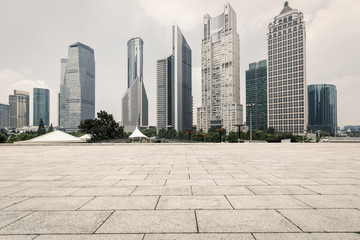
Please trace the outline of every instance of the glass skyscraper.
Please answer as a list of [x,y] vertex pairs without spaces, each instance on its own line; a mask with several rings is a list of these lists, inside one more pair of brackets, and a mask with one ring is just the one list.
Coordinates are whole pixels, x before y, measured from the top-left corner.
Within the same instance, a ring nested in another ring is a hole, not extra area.
[[6,104],[0,104],[0,126],[3,127],[9,127],[10,125],[10,105]]
[[201,80],[202,104],[197,110],[197,129],[205,131],[212,127],[223,128],[228,131],[237,131],[236,124],[241,124],[243,121],[243,107],[240,102],[240,62],[239,35],[237,31],[237,18],[235,12],[229,3],[224,6],[224,12],[213,18],[207,13],[203,19],[203,32],[201,62]]
[[33,125],[35,126],[39,126],[40,120],[41,119],[42,119],[45,126],[49,126],[50,116],[50,93],[48,89],[34,88],[33,91]]
[[10,125],[14,128],[20,127],[29,126],[29,114],[30,96],[29,92],[14,90],[14,95],[9,95],[9,102],[11,113]]
[[79,42],[69,46],[68,59],[61,59],[61,72],[60,95],[60,126],[67,131],[77,130],[81,122],[87,119],[95,117],[95,69],[94,50],[91,48]]
[[307,127],[307,108],[306,104],[307,100],[306,85],[306,33],[304,17],[302,12],[291,8],[286,1],[280,14],[275,17],[273,22],[269,24],[267,36],[268,50],[267,66],[268,86],[268,127],[272,127],[281,132],[291,132],[295,134],[303,134]]
[[193,117],[192,77],[192,51],[178,26],[175,24],[172,28],[172,36],[173,42],[172,46],[173,52],[170,56],[157,61],[157,126],[158,130],[164,128],[168,129],[171,128],[179,131],[192,129]]
[[251,107],[251,110],[249,106],[246,107],[246,121],[248,126],[250,126],[250,110],[252,115],[252,130],[258,130],[261,128],[267,129],[267,69],[266,60],[263,60],[256,63],[256,62],[249,64],[249,70],[246,71],[246,104],[255,104],[255,106]]
[[127,44],[128,48],[128,87],[122,99],[122,123],[126,132],[130,132],[134,131],[136,127],[144,127],[148,126],[148,100],[146,92],[143,81],[143,41],[140,37],[129,39]]
[[307,88],[308,92],[308,130],[315,131],[319,130],[331,133],[332,135],[336,135],[337,125],[337,93],[336,86],[328,84],[317,84],[313,85],[309,85]]

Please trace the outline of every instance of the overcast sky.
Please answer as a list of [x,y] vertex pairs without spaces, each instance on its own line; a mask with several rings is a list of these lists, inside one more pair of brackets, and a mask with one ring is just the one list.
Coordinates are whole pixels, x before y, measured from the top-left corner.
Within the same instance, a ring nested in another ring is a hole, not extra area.
[[[127,40],[139,36],[144,40],[144,81],[149,100],[149,123],[156,126],[156,60],[171,53],[171,25],[178,24],[192,49],[193,71],[194,123],[196,123],[196,109],[201,103],[201,85],[200,62],[202,31],[202,17],[206,12],[215,17],[223,11],[224,0],[56,0],[0,0],[0,103],[8,103],[8,96],[14,89],[31,91],[31,114],[32,112],[32,88],[37,87],[49,88],[51,92],[51,122],[57,126],[57,95],[60,83],[60,58],[67,58],[68,46],[76,42],[81,42],[95,49],[96,73],[96,111],[104,110],[113,114],[116,120],[121,120],[121,99],[127,87]],[[338,92],[338,122],[340,126],[351,124],[360,124],[360,59],[360,31],[358,25],[360,21],[360,0],[293,0],[288,2],[291,8],[302,10],[306,23],[307,45],[307,84],[323,83],[336,84]],[[266,59],[266,40],[267,26],[283,8],[284,0],[232,0],[231,3],[237,15],[238,29],[240,36],[241,86],[241,103],[245,104],[245,73],[249,63]]]

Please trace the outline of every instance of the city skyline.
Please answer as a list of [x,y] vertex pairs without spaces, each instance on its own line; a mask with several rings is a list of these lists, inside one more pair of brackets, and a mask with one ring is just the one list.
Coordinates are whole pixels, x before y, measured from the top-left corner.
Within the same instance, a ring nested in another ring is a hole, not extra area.
[[[1,30],[5,36],[12,36],[11,31],[16,30],[27,33],[26,25],[31,23],[35,34],[29,34],[28,40],[19,45],[16,37],[2,39],[1,50],[4,56],[1,60],[0,79],[3,88],[0,93],[0,103],[7,103],[7,96],[15,89],[30,91],[35,87],[49,88],[51,92],[51,122],[57,126],[57,98],[59,69],[58,58],[67,55],[63,47],[79,40],[90,45],[98,52],[97,59],[97,70],[96,112],[103,109],[114,115],[116,119],[121,119],[121,109],[111,102],[119,103],[120,99],[112,98],[115,94],[107,86],[111,85],[117,91],[126,91],[124,84],[115,83],[118,79],[127,76],[126,69],[126,40],[134,36],[141,36],[147,43],[147,48],[144,60],[144,74],[146,78],[145,86],[148,90],[150,125],[156,125],[156,100],[154,91],[156,84],[156,60],[167,54],[169,32],[168,28],[173,24],[178,23],[193,50],[193,84],[194,108],[200,105],[201,93],[200,55],[202,28],[201,17],[207,12],[215,17],[225,2],[207,1],[206,8],[204,3],[196,3],[172,1],[164,4],[164,9],[173,10],[172,15],[160,9],[160,13],[155,15],[154,8],[159,7],[159,1],[152,2],[153,7],[145,1],[129,2],[129,10],[140,6],[140,11],[144,16],[139,20],[133,22],[128,33],[119,35],[99,29],[102,25],[114,20],[120,26],[120,22],[128,16],[125,12],[121,12],[118,7],[112,6],[116,11],[110,11],[107,17],[104,13],[111,8],[106,4],[100,7],[94,3],[87,4],[86,11],[80,15],[89,21],[90,13],[96,13],[96,18],[105,17],[95,27],[95,32],[104,37],[98,38],[91,32],[91,28],[86,28],[79,33],[74,30],[80,26],[85,26],[84,19],[70,27],[67,21],[79,18],[70,12],[69,19],[63,23],[59,23],[60,18],[46,2],[37,1],[43,3],[42,12],[47,9],[54,15],[46,25],[49,29],[58,26],[61,37],[57,34],[58,39],[52,42],[53,36],[41,36],[39,27],[44,27],[40,21],[44,16],[32,18],[26,23],[21,23],[5,21],[9,17],[8,13],[16,6],[10,1],[1,3]],[[356,59],[354,54],[359,36],[351,30],[351,25],[359,18],[355,13],[359,8],[359,4],[355,1],[345,1],[349,4],[340,3],[336,1],[290,1],[290,6],[302,11],[305,15],[307,32],[307,66],[308,84],[330,83],[336,85],[338,89],[339,126],[358,124],[359,118],[359,113],[352,114],[349,104],[360,100],[355,91],[359,87],[358,78],[359,74],[355,65]],[[240,35],[241,61],[241,103],[245,103],[245,71],[249,63],[266,58],[266,46],[264,36],[268,25],[283,5],[285,1],[274,1],[270,3],[256,4],[230,1],[238,16],[238,30]],[[346,24],[347,28],[338,28],[337,35],[341,35],[341,40],[337,39],[335,35],[330,34],[332,27]],[[26,3],[19,8],[19,13],[26,17]],[[331,46],[333,59],[326,56]],[[73,8],[78,9],[83,4],[75,3]],[[108,51],[116,44],[116,52]],[[251,47],[256,49],[250,55]],[[110,27],[111,31],[120,27]],[[350,4],[352,9],[345,7]],[[335,18],[335,14],[342,16]],[[12,56],[7,49],[11,49]],[[196,113],[193,120],[196,122]],[[61,26],[67,26],[67,30]],[[20,47],[16,50],[15,45]],[[110,91],[109,95],[104,93]],[[34,44],[35,39],[38,43]]]

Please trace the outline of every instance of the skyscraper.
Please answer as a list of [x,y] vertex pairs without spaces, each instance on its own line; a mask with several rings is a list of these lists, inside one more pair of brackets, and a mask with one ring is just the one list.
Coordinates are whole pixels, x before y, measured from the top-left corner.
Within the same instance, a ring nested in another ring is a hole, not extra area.
[[42,119],[45,126],[49,126],[50,110],[50,93],[48,89],[34,88],[33,91],[33,125],[35,126],[39,126],[40,120],[41,119]]
[[143,81],[143,40],[139,37],[128,40],[128,87],[122,99],[122,123],[124,126],[126,132],[130,132],[134,131],[136,127],[141,126],[148,126],[148,100]]
[[319,130],[331,133],[332,135],[336,135],[337,125],[337,93],[336,86],[328,84],[316,84],[307,86],[308,94],[308,130],[315,131]]
[[6,104],[0,104],[0,127],[9,127],[10,125],[10,105]]
[[172,28],[172,36],[173,42],[172,46],[173,52],[171,56],[161,59],[157,61],[157,117],[158,129],[167,128],[167,129],[171,128],[179,131],[192,129],[193,118],[192,117],[193,112],[192,108],[193,104],[192,89],[192,53],[191,49],[178,26],[174,25]]
[[81,43],[78,42],[69,46],[68,59],[61,59],[61,72],[60,95],[60,126],[67,130],[77,130],[80,123],[86,119],[93,118],[95,117],[95,69],[94,50],[91,48]]
[[305,23],[303,13],[289,7],[288,2],[285,2],[284,7],[279,15],[275,17],[273,22],[269,24],[267,36],[268,48],[268,56],[267,60],[268,70],[268,127],[274,127],[276,130],[284,132],[291,132],[295,134],[302,134],[307,128],[307,108],[306,104],[307,100],[306,85],[306,38]]
[[30,97],[29,92],[14,90],[14,95],[9,95],[9,103],[11,111],[11,116],[10,123],[11,127],[15,128],[20,127],[29,126],[29,109]]
[[207,13],[203,18],[203,27],[201,76],[202,105],[197,110],[197,129],[206,131],[212,127],[221,127],[229,131],[236,131],[237,129],[235,125],[243,122],[243,107],[240,103],[240,64],[239,35],[237,31],[237,26],[236,13],[228,2],[224,7],[224,12],[218,16],[213,18]]
[[[266,60],[261,60],[263,61],[256,62],[249,64],[249,70],[246,71],[246,122],[250,127],[250,110],[252,115],[252,129],[257,130],[261,128],[267,128],[267,71]],[[252,108],[247,105],[256,103]]]

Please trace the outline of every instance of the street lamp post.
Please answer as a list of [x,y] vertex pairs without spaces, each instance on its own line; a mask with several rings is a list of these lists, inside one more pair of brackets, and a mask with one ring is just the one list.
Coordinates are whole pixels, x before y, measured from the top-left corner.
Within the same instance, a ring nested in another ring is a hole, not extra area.
[[191,134],[195,132],[195,130],[185,130],[183,131],[189,134],[189,141],[191,141]]
[[237,126],[238,128],[238,142],[240,142],[241,136],[241,127],[245,125],[243,124],[236,124],[233,126]]
[[219,132],[219,141],[221,144],[221,140],[222,132],[226,130],[224,129],[217,129],[215,130]]
[[250,115],[250,144],[252,141],[252,113],[251,109],[257,104],[255,103],[250,103],[252,104],[248,104],[245,106],[249,107]]

